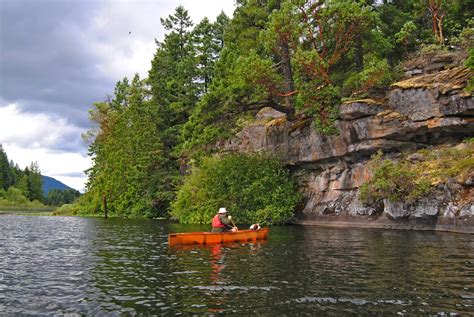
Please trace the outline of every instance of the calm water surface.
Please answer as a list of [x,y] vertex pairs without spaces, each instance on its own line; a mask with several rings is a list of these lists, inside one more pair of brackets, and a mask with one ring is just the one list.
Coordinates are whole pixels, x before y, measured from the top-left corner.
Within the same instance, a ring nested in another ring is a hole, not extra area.
[[272,316],[364,314],[413,315],[474,315],[474,236],[448,233],[321,228],[295,226],[272,228],[268,242],[256,244],[238,244],[203,247],[169,248],[167,244],[167,233],[202,230],[208,227],[184,226],[153,220],[132,220],[55,217],[33,217],[2,215],[0,219],[0,314],[43,315],[67,314],[90,315],[154,314],[159,315],[257,315]]

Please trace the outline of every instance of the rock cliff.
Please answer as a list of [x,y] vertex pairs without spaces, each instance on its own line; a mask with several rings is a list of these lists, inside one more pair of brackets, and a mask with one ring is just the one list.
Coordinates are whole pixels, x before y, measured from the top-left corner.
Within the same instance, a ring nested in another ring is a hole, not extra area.
[[246,127],[223,145],[226,150],[242,152],[265,151],[280,155],[296,177],[300,189],[304,196],[304,203],[296,216],[295,223],[347,226],[434,229],[474,232],[474,204],[473,175],[465,183],[441,182],[431,196],[421,199],[414,203],[392,202],[385,200],[380,209],[364,206],[359,199],[359,187],[370,178],[372,173],[367,162],[373,154],[380,150],[387,155],[396,157],[398,153],[445,144],[456,145],[466,138],[474,135],[474,98],[463,90],[467,81],[473,74],[463,66],[411,78],[393,84],[383,100],[367,99],[347,102],[340,105],[340,117],[336,124],[340,134],[333,136],[322,135],[315,130],[309,118],[301,117],[291,120],[283,113],[268,107],[261,110],[257,115],[254,123]]

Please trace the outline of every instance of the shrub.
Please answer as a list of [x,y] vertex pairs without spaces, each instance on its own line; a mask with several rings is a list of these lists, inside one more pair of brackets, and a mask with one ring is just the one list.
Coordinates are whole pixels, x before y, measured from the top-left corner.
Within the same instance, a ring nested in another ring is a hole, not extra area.
[[8,188],[5,198],[11,202],[17,205],[25,205],[29,202],[27,198],[25,197],[20,189],[13,187],[9,187],[11,188]]
[[417,28],[414,22],[412,21],[407,21],[403,26],[399,32],[394,35],[396,43],[402,45],[407,49],[409,48],[413,49],[413,48],[416,44],[416,32]]
[[296,190],[295,185],[288,172],[277,159],[261,154],[230,154],[222,157],[208,157],[203,159],[201,166],[193,168],[191,174],[185,177],[184,183],[178,192],[176,201],[172,205],[171,216],[183,223],[205,224],[209,223],[219,207],[226,207],[239,223],[283,224],[292,218],[296,206],[301,196]]
[[461,33],[459,37],[461,46],[467,50],[472,49],[474,48],[474,28],[470,27],[466,28],[465,28]]
[[80,206],[79,206],[76,204],[64,204],[60,207],[59,207],[53,211],[53,215],[62,216],[75,216],[80,214]]
[[464,139],[463,142],[463,143],[468,144],[474,144],[474,137],[468,137]]
[[369,90],[375,88],[386,88],[393,80],[394,74],[385,58],[381,60],[374,57],[368,61],[361,72],[351,74],[344,82],[343,87],[343,91],[350,92],[352,97],[365,97]]
[[448,51],[446,46],[438,44],[424,44],[426,45],[422,45],[419,51],[419,55],[422,57],[427,57],[434,56],[438,54],[447,53]]
[[427,179],[419,178],[416,172],[410,169],[407,163],[398,163],[388,159],[382,159],[382,153],[380,152],[373,156],[370,165],[374,171],[373,177],[367,182],[362,185],[358,196],[365,205],[379,205],[385,198],[393,202],[404,201],[408,203],[412,203],[430,191],[431,188],[430,183]]

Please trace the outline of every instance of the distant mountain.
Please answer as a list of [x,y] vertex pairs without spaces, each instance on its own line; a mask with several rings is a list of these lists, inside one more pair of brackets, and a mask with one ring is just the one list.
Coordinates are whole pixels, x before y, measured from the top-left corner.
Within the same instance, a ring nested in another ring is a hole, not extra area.
[[72,188],[59,181],[54,178],[47,176],[42,175],[43,181],[43,187],[42,185],[43,192],[45,196],[49,193],[50,190],[57,189],[61,190],[72,189],[74,188]]

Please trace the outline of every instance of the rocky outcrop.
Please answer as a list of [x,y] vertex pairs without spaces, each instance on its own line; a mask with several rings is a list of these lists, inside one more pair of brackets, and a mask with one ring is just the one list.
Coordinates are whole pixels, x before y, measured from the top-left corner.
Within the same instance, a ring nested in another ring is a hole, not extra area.
[[[340,119],[335,123],[340,133],[334,136],[322,135],[315,130],[309,118],[301,117],[291,120],[283,113],[270,108],[264,108],[257,115],[254,123],[246,127],[223,146],[228,151],[248,152],[261,151],[274,153],[282,157],[297,178],[300,189],[305,198],[305,205],[297,214],[296,221],[302,223],[342,223],[378,226],[410,226],[406,223],[427,222],[429,228],[437,225],[474,230],[474,203],[472,184],[464,184],[459,188],[437,188],[436,195],[422,199],[412,204],[385,202],[379,207],[366,207],[359,200],[358,190],[362,183],[370,178],[371,172],[367,164],[371,156],[379,150],[396,156],[400,151],[421,149],[444,143],[459,143],[462,139],[474,135],[474,98],[463,90],[466,82],[473,74],[466,68],[458,67],[453,69],[429,75],[424,75],[394,84],[383,102],[368,99],[346,102],[340,106]],[[465,195],[467,190],[468,197],[461,206],[457,197],[461,192]]]
[[467,56],[467,53],[463,51],[449,52],[438,52],[434,51],[434,52],[422,54],[416,58],[412,58],[406,61],[402,66],[404,72],[407,77],[411,77],[426,74],[436,73],[444,70],[463,65],[463,63]]

